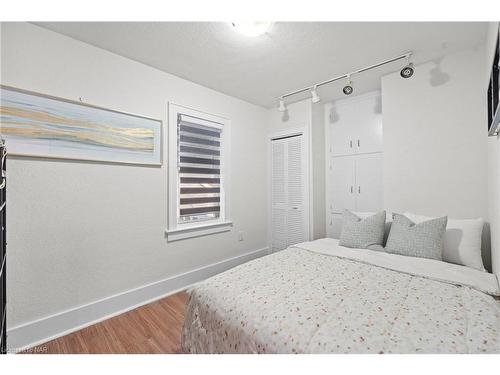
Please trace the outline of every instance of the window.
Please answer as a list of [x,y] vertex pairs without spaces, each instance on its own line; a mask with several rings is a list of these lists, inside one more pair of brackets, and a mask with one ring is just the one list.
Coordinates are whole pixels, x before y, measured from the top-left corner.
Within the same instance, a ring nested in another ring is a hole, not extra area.
[[169,149],[168,220],[167,239],[171,241],[230,230],[228,195],[228,174],[229,148],[227,142],[229,131],[229,120],[177,105],[169,104]]
[[178,113],[177,124],[177,131],[178,165],[179,207],[178,222],[182,223],[216,219],[220,217],[221,179],[220,169],[221,165],[221,142],[222,124],[214,123]]

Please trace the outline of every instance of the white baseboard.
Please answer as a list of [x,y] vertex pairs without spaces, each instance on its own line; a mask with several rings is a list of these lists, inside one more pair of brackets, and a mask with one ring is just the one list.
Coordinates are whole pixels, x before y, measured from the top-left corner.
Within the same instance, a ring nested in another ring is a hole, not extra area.
[[258,250],[250,252],[184,273],[96,301],[11,328],[7,332],[7,343],[9,352],[17,352],[40,344],[62,336],[152,302],[183,290],[196,283],[245,262],[269,254],[268,248],[263,248]]

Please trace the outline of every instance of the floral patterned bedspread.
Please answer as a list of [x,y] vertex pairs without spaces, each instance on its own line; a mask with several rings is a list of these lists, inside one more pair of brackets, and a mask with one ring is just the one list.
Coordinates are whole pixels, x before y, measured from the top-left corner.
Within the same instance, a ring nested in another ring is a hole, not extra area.
[[353,259],[323,254],[296,247],[291,247],[286,250],[248,262],[195,285],[191,290],[182,335],[182,349],[188,353],[500,353],[500,309],[493,297],[469,286],[461,286],[380,267]]

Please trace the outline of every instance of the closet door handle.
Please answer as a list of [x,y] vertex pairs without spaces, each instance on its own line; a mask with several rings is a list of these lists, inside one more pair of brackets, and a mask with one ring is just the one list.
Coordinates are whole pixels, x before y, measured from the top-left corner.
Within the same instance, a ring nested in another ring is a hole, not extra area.
[[350,191],[352,195],[353,192],[353,187],[351,184]]
[[350,140],[350,148],[352,148],[352,140]]
[[358,138],[357,143],[359,149],[360,146],[360,141]]
[[358,186],[358,194],[362,193],[361,192],[360,186]]

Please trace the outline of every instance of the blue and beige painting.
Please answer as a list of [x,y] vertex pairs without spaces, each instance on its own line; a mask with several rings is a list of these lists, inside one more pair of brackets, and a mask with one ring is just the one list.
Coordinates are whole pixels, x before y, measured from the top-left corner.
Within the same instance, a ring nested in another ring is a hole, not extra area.
[[84,105],[2,87],[0,91],[0,122],[2,136],[7,140],[8,153],[29,156],[51,157],[145,164],[161,164],[161,121]]

